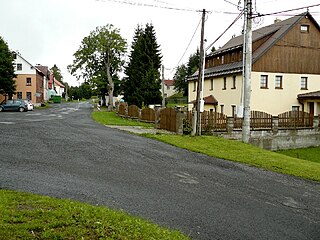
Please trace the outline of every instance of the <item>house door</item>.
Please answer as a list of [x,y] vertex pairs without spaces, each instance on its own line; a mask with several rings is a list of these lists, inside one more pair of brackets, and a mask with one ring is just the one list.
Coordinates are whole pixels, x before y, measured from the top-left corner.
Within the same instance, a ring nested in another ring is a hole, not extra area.
[[314,102],[309,102],[309,111],[312,116],[314,116]]

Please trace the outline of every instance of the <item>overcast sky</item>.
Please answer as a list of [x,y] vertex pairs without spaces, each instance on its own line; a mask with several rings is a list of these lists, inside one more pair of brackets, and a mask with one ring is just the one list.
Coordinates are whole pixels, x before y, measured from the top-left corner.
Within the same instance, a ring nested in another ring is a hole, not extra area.
[[[207,15],[207,20],[205,26],[205,34],[208,44],[212,43],[233,21],[239,12],[237,7],[239,0],[131,0],[0,0],[0,34],[8,44],[10,49],[19,51],[30,63],[45,65],[52,67],[55,63],[61,70],[65,81],[72,85],[78,85],[77,81],[67,72],[67,66],[73,62],[73,55],[79,47],[82,39],[98,26],[112,24],[120,30],[120,34],[131,44],[134,31],[139,23],[143,27],[147,23],[152,23],[155,28],[158,43],[161,47],[161,52],[163,56],[163,63],[166,69],[164,78],[173,78],[174,70],[183,55],[201,19],[201,10],[205,9],[212,12]],[[256,11],[260,13],[270,13],[318,4],[320,0],[253,0]],[[292,15],[307,11],[303,9],[289,13],[265,17],[256,22],[253,27],[257,28],[271,24],[275,18],[286,19]],[[242,29],[243,19],[240,19],[214,46],[217,48],[224,45],[232,35],[239,35]],[[200,26],[188,50],[180,63],[186,63],[190,55],[195,52],[200,43]],[[308,9],[320,25],[320,6]],[[244,6],[242,0],[240,6]]]

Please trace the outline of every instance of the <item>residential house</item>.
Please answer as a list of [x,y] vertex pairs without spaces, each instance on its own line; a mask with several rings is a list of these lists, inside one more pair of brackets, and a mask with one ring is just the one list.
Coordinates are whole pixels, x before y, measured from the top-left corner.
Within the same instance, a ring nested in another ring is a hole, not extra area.
[[44,74],[44,87],[43,85],[44,91],[44,101],[48,101],[49,100],[48,91],[49,90],[48,85],[50,78],[50,71],[48,67],[49,66],[43,66],[39,64],[37,64],[36,67],[38,69]]
[[13,95],[13,99],[28,99],[32,101],[36,106],[44,102],[44,78],[45,76],[41,70],[34,66],[23,57],[17,51],[14,54],[15,61],[14,59],[15,72],[16,76],[15,80],[16,84],[16,94]]
[[174,88],[174,80],[164,80],[164,97],[166,98],[171,96],[177,93],[177,92]]
[[[273,24],[253,31],[252,42],[253,58],[252,63],[251,86],[251,97],[250,106],[251,110],[262,111],[274,115],[293,110],[306,111],[316,115],[320,114],[320,26],[308,11],[307,12],[282,21],[277,21]],[[239,36],[231,39],[221,48],[212,53],[208,54],[205,59],[204,84],[205,110],[211,110],[223,113],[229,116],[233,116],[237,114],[238,105],[241,106],[242,89],[243,53],[243,36]],[[196,73],[189,78],[188,86],[189,110],[193,107],[192,102],[196,99],[197,79],[198,73]]]
[[54,95],[62,96],[65,91],[65,87],[62,83],[55,79],[55,78],[52,72],[50,75],[50,78],[48,84],[49,94],[48,92],[49,98]]

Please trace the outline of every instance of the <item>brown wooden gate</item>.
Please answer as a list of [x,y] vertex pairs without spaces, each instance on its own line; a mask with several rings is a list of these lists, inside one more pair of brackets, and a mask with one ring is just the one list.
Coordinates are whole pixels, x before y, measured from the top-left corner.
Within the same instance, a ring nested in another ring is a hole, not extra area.
[[168,131],[175,132],[176,132],[176,110],[172,108],[165,108],[160,111],[160,128]]

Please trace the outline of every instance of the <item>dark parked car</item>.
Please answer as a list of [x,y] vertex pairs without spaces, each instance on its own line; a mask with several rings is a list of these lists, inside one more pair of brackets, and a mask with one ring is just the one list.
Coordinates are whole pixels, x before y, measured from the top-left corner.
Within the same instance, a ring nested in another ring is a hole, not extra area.
[[28,111],[28,107],[26,103],[22,100],[18,99],[16,100],[11,100],[3,101],[0,105],[0,111],[20,111],[18,112]]

